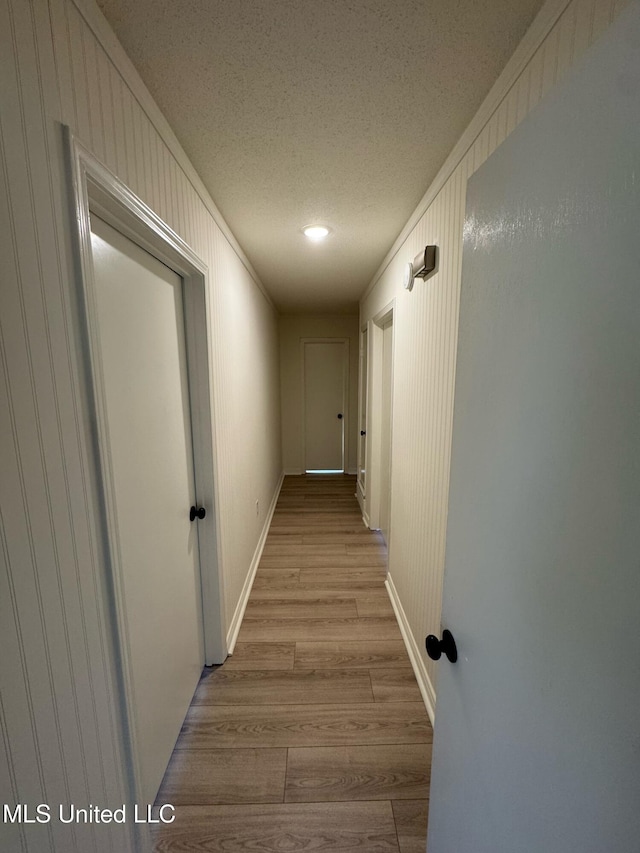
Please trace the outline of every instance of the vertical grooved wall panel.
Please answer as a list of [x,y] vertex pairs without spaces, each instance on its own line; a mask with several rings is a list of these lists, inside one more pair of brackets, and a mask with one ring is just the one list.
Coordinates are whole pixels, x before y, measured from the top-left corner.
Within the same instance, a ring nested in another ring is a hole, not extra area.
[[[222,222],[160,116],[89,0],[10,0],[0,5],[0,54],[3,82],[0,116],[0,242],[4,263],[0,301],[0,537],[0,643],[3,650],[0,702],[2,802],[117,806],[128,798],[117,699],[101,537],[91,459],[89,419],[80,389],[85,378],[75,324],[76,288],[61,124],[65,124],[98,158],[163,218],[208,265],[211,341],[212,410],[216,433],[216,483],[220,513],[220,545],[227,626],[237,605],[281,471],[279,421],[279,362],[276,312]],[[126,853],[133,849],[129,828],[114,824],[106,832],[92,824],[63,825],[54,820],[49,825],[3,827],[3,846],[27,853]]]
[[[498,105],[485,115],[484,123],[445,183],[361,300],[361,324],[371,319],[395,296],[394,336],[395,342],[392,456],[390,573],[418,649],[422,650],[427,633],[439,634],[445,549],[459,301],[466,180],[491,154],[627,4],[616,0],[571,0]],[[438,274],[426,282],[417,281],[411,294],[402,289],[402,266],[428,244],[438,244],[440,253]],[[426,690],[435,691],[437,666],[421,652],[430,682]]]

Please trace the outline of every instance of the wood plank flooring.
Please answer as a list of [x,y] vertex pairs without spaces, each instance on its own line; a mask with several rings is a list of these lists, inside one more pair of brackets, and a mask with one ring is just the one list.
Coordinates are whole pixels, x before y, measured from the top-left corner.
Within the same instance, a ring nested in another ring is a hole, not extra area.
[[234,653],[223,665],[204,670],[156,802],[176,805],[176,822],[155,830],[155,853],[183,853],[187,851],[230,853],[302,851],[341,853],[421,853],[425,852],[432,734],[430,723],[385,589],[386,550],[380,536],[364,528],[355,495],[355,477],[343,476],[285,477]]

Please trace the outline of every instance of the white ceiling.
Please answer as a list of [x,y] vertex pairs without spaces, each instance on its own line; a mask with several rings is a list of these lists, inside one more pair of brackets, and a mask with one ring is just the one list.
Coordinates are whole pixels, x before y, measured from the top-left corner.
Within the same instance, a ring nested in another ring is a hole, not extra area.
[[[281,313],[346,313],[356,311],[358,298],[540,8],[541,0],[269,0],[97,0]],[[300,233],[303,225],[319,222],[334,229],[328,241],[314,246]]]

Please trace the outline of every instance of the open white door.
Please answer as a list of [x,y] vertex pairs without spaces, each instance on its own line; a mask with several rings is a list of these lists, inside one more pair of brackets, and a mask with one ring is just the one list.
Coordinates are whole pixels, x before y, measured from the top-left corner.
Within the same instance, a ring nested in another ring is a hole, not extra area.
[[640,65],[640,6],[635,2],[561,85],[539,106],[472,177],[468,186],[442,625],[457,641],[458,663],[440,659],[428,847],[430,853],[632,853],[640,849]]

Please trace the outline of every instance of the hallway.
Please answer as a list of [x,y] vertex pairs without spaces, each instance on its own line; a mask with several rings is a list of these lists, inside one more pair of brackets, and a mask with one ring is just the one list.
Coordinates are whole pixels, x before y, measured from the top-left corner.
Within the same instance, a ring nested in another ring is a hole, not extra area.
[[157,831],[155,853],[186,850],[223,851],[363,850],[421,853],[425,850],[432,730],[385,587],[386,549],[379,534],[364,529],[352,476],[285,477],[233,656],[222,665],[204,671],[156,802],[176,805],[176,822]]

